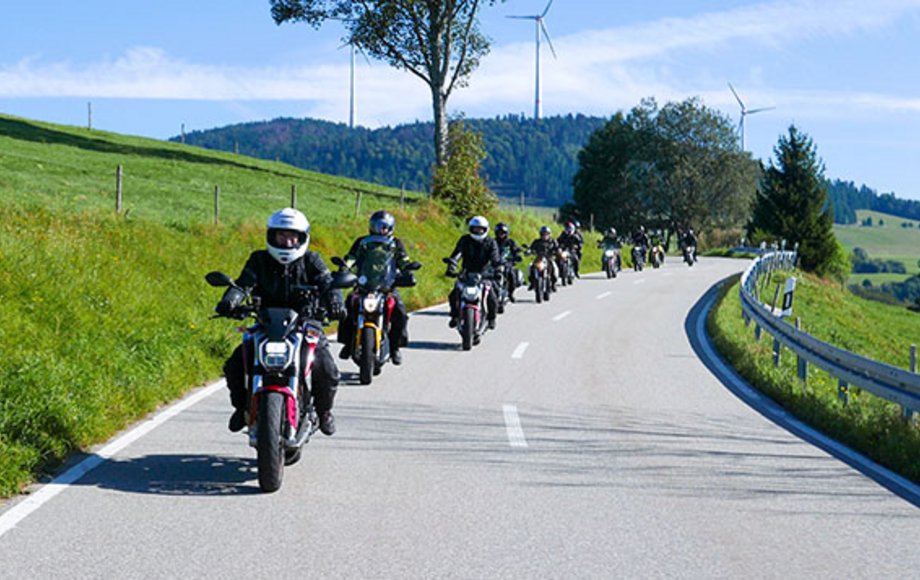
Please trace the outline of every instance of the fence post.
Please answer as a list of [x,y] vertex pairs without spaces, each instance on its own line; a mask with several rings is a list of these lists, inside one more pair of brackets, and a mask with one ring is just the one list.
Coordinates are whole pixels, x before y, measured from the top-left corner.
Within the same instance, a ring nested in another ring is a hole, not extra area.
[[356,193],[355,218],[359,217],[360,213],[361,199],[361,193],[362,192],[358,191]]
[[122,191],[123,171],[123,167],[119,164],[116,170],[116,214],[120,214],[122,209]]
[[[807,382],[807,362],[801,355],[797,355],[797,364],[798,376],[803,382]],[[801,330],[801,319],[797,316],[795,326],[797,330]]]
[[292,184],[291,187],[291,208],[296,209],[297,205],[297,199],[296,184]]
[[215,185],[214,190],[214,223],[215,225],[219,224],[220,202],[220,187],[217,185]]
[[404,184],[405,183],[401,184],[400,197],[400,209],[403,210],[405,206],[405,188]]

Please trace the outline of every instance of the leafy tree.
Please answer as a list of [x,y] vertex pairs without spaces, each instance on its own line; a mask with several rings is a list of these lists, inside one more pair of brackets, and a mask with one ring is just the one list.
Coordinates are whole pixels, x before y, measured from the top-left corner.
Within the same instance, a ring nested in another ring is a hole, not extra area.
[[461,217],[487,213],[497,206],[497,198],[488,188],[480,175],[481,163],[486,155],[481,134],[467,128],[462,121],[456,121],[450,124],[449,130],[447,158],[445,163],[435,168],[432,191],[432,196],[445,201],[454,215]]
[[602,228],[613,226],[625,234],[641,225],[668,230],[668,235],[678,228],[687,226],[704,229],[742,224],[747,217],[756,183],[758,167],[738,146],[731,121],[704,106],[695,97],[680,103],[670,103],[659,109],[654,99],[645,99],[626,116],[619,112],[603,127],[595,132],[579,155],[579,168],[573,181],[575,204],[580,215],[594,215],[596,224]]
[[454,88],[464,86],[484,55],[489,52],[489,41],[479,30],[477,14],[483,4],[493,5],[496,0],[446,0],[421,2],[417,0],[270,0],[272,16],[276,23],[304,21],[317,28],[327,19],[341,20],[348,31],[346,41],[396,68],[406,70],[423,80],[428,86],[431,93],[435,131],[434,139],[437,164],[441,166],[446,161],[448,129],[447,101]]
[[761,188],[757,195],[752,218],[748,226],[748,235],[756,241],[767,239],[781,239],[799,243],[799,261],[802,269],[822,275],[832,274],[838,276],[846,274],[835,271],[840,267],[839,246],[833,233],[833,210],[828,201],[826,183],[823,177],[823,164],[817,156],[816,147],[810,138],[792,125],[787,136],[782,136],[773,151],[777,161],[772,160],[762,179]]

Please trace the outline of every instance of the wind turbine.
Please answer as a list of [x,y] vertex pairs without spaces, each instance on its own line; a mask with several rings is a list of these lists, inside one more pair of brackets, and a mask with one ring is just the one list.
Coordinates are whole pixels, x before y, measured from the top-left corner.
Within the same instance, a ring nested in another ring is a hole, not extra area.
[[554,0],[549,0],[543,12],[538,15],[507,16],[508,18],[519,19],[529,19],[535,21],[535,90],[534,119],[540,120],[542,111],[541,100],[540,68],[541,38],[541,30],[546,39],[554,58],[556,58],[556,54],[544,23],[544,19]]
[[727,83],[739,104],[741,109],[739,129],[742,152],[745,148],[745,144],[744,121],[746,116],[752,114],[769,110],[775,109],[775,107],[767,107],[748,110],[745,105],[731,84],[732,83]]
[[338,48],[340,49],[347,45],[350,49],[350,74],[349,115],[349,128],[354,129],[355,107],[355,62],[356,52],[360,52],[369,66],[370,66],[370,62],[365,53],[357,48],[353,42],[349,41]]

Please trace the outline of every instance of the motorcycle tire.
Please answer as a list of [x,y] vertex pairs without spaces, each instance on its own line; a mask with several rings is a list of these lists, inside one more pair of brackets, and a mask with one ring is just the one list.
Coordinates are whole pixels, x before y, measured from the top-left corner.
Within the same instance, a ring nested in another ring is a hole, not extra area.
[[536,303],[540,304],[543,300],[542,295],[543,297],[543,283],[541,279],[537,278],[534,282],[535,297]]
[[461,339],[462,337],[462,348],[465,352],[471,350],[473,343],[473,336],[475,332],[475,311],[471,308],[469,308],[464,311],[464,318]]
[[371,384],[375,362],[376,355],[375,350],[375,332],[373,328],[367,327],[361,329],[361,347],[359,369],[360,384],[367,385]]
[[284,447],[281,435],[285,403],[285,396],[279,392],[267,391],[261,391],[259,404],[257,432],[257,458],[259,486],[262,491],[271,493],[276,491],[281,487],[285,462],[284,457]]

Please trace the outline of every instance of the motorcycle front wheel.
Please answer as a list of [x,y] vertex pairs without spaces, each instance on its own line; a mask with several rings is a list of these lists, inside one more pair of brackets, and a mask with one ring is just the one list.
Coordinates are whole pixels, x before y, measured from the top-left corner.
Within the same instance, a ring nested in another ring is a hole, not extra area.
[[262,391],[260,395],[257,432],[257,454],[258,476],[260,489],[265,492],[273,492],[278,490],[281,486],[285,461],[282,435],[283,410],[285,405],[285,395],[272,391]]
[[375,332],[373,328],[367,327],[362,328],[361,340],[360,367],[360,384],[367,385],[371,384],[376,356],[375,347]]
[[473,342],[473,335],[475,331],[476,322],[475,321],[475,311],[471,308],[467,308],[464,312],[464,317],[462,333],[462,347],[464,351],[471,350]]

